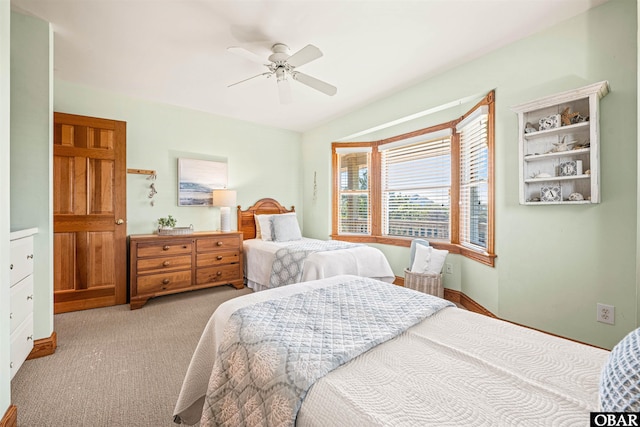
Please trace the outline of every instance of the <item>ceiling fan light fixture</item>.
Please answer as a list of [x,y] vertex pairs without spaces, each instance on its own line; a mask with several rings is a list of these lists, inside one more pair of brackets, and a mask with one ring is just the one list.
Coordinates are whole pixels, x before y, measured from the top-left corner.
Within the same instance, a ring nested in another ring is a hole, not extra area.
[[275,73],[278,82],[279,82],[283,80],[286,80],[286,71],[284,67],[280,66],[276,68]]
[[285,78],[281,80],[279,79],[277,83],[280,103],[283,104],[290,104],[292,101],[292,96],[290,84],[290,81]]
[[[306,46],[290,56],[287,52],[289,47],[281,43],[276,43],[271,47],[272,53],[268,58],[270,64],[263,64],[268,68],[268,72],[252,77],[230,85],[232,86],[262,75],[268,78],[275,75],[277,80],[280,103],[285,104],[291,102],[291,96],[290,81],[295,80],[311,88],[321,92],[327,95],[332,96],[337,93],[337,88],[325,82],[305,74],[297,72],[296,68],[319,58],[324,54],[316,47],[310,44]],[[233,47],[228,49],[231,53],[236,53],[255,62],[259,62],[259,57],[255,54],[251,52],[243,52],[244,48]]]

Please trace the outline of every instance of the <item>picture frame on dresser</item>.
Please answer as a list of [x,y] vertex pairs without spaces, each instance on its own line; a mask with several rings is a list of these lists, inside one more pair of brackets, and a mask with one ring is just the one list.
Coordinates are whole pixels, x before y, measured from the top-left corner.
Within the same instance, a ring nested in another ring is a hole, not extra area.
[[610,92],[608,81],[602,81],[590,85],[544,97],[511,107],[518,117],[519,202],[523,205],[568,205],[600,203],[600,140],[599,117],[600,100]]

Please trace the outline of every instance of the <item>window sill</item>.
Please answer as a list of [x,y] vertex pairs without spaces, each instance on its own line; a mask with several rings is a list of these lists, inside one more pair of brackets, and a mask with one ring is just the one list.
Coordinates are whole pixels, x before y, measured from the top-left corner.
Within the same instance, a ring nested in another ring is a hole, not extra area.
[[[497,255],[484,252],[479,252],[455,243],[443,242],[435,240],[429,240],[429,244],[435,248],[447,250],[453,254],[458,254],[491,267],[495,267],[495,259]],[[338,235],[332,234],[331,239],[336,240],[358,243],[373,243],[397,246],[410,247],[413,238],[355,235]]]

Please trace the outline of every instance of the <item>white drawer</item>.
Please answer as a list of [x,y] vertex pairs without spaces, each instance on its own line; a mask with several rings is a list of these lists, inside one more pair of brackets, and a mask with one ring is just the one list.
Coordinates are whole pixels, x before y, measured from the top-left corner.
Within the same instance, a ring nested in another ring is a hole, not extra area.
[[11,379],[12,379],[30,353],[33,347],[33,315],[29,314],[28,318],[11,334],[10,351],[10,359]]
[[11,286],[13,286],[25,277],[29,275],[33,272],[33,237],[31,236],[19,239],[10,241],[10,268]]
[[33,311],[33,276],[29,275],[11,288],[10,301],[10,330],[12,334],[16,329]]

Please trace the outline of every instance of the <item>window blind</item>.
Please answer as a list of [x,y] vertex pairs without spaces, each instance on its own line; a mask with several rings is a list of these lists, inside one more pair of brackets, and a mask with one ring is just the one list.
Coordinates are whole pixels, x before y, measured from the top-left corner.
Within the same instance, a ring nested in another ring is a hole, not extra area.
[[488,163],[488,112],[486,108],[479,108],[466,119],[457,126],[460,137],[460,244],[475,249],[481,248],[486,250],[487,244],[488,210],[488,180],[489,176]]
[[369,175],[371,150],[356,150],[350,149],[338,153],[339,177],[339,189],[338,234],[371,234],[371,225],[369,185]]
[[389,236],[408,236],[450,240],[450,199],[451,177],[451,141],[449,135],[407,145],[395,143],[386,147],[381,146],[382,202],[382,234]]

